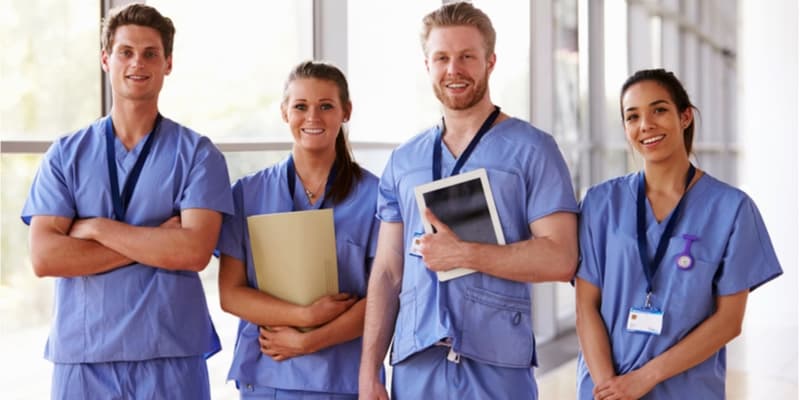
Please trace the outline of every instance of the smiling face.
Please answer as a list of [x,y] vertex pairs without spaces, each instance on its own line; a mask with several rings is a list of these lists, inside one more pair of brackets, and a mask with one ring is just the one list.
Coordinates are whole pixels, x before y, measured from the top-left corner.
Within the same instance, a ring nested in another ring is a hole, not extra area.
[[103,50],[101,60],[103,69],[108,74],[115,102],[124,100],[137,101],[156,101],[163,85],[164,77],[170,73],[172,68],[172,57],[165,57],[161,36],[158,31],[152,28],[138,25],[124,25],[117,28],[113,40],[113,46],[110,54]]
[[669,91],[657,82],[650,80],[645,80],[630,86],[622,97],[623,120],[627,139],[630,144],[644,159],[646,163],[657,163],[688,159],[684,141],[683,131],[691,123],[693,116],[691,107],[680,112],[670,95]]
[[350,115],[351,105],[342,103],[338,87],[335,82],[311,78],[301,78],[291,81],[287,86],[285,99],[281,106],[282,117],[288,124],[292,133],[295,144],[301,149],[314,152],[321,151],[335,152],[335,142],[343,123],[347,121]]
[[433,28],[430,32],[425,47],[427,51],[425,63],[429,73],[435,95],[446,108],[453,110],[467,110],[483,101],[489,101],[488,90],[488,82],[495,63],[496,58],[494,54],[487,56],[483,37],[477,28],[470,26],[447,26]]

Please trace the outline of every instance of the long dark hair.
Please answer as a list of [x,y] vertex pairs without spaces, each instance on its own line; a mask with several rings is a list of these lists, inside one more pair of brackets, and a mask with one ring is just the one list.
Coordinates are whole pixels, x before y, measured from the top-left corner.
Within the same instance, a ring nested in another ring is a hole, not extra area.
[[[627,90],[635,84],[644,81],[652,81],[658,84],[668,91],[673,102],[676,106],[679,113],[683,113],[686,109],[691,108],[699,114],[699,111],[696,106],[692,104],[684,87],[680,81],[672,72],[661,69],[647,69],[637,71],[625,81],[621,89],[620,96],[620,110],[624,122],[624,113],[622,109],[622,99]],[[694,134],[694,117],[691,122],[683,131],[684,144],[687,155],[691,154]]]
[[[340,127],[335,144],[336,160],[335,158],[336,174],[331,189],[325,196],[335,204],[342,202],[350,193],[354,186],[363,177],[361,167],[355,162],[343,127]],[[285,83],[283,101],[285,105],[288,99],[288,86],[297,79],[317,79],[332,82],[337,86],[341,103],[345,107],[350,104],[349,90],[346,78],[342,72],[335,66],[329,63],[314,61],[305,61],[294,67],[290,73]]]

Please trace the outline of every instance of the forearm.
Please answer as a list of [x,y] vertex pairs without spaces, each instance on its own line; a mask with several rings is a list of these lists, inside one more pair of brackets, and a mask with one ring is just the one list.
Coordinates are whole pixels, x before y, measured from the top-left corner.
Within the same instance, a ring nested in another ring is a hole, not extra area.
[[577,218],[573,213],[560,212],[543,217],[530,224],[531,238],[506,245],[489,244],[463,241],[446,225],[439,220],[430,210],[425,209],[425,218],[436,228],[436,233],[424,235],[420,240],[420,252],[427,267],[435,271],[445,271],[459,267],[468,268],[501,278],[522,282],[568,281],[573,278],[578,260],[577,229]]
[[182,211],[180,222],[156,227],[146,227],[136,226],[105,218],[97,218],[80,221],[79,231],[70,235],[78,237],[92,239],[121,254],[142,264],[170,270],[180,270],[199,271],[205,268],[209,261],[218,236],[221,223],[221,214],[211,210],[193,209]]
[[559,244],[547,238],[533,238],[505,246],[468,242],[462,242],[464,248],[455,254],[461,254],[461,259],[457,261],[457,265],[476,270],[491,275],[506,279],[523,282],[569,281],[573,276],[577,263],[577,250],[573,245]]
[[362,354],[360,369],[360,382],[366,383],[378,381],[378,375],[390,343],[399,307],[399,297],[400,283],[386,274],[378,274],[374,272],[370,278],[368,294],[366,301]]
[[314,330],[307,332],[308,345],[309,353],[316,352],[321,350],[338,344],[347,342],[362,336],[364,325],[364,320],[366,305],[366,299],[361,299],[345,312],[340,315],[336,318]]
[[106,272],[132,263],[132,260],[94,241],[71,238],[67,236],[59,236],[54,237],[46,243],[31,244],[31,258],[35,274],[40,277],[72,277],[90,275]]
[[258,326],[280,326],[309,327],[310,325],[305,317],[304,307],[283,301],[249,286],[242,285],[238,286],[220,288],[220,300],[222,309],[227,312]]
[[596,385],[616,375],[613,365],[610,342],[603,320],[598,310],[591,307],[582,307],[578,304],[578,311],[576,314],[576,328],[583,357],[589,370],[592,380]]
[[37,276],[70,277],[89,275],[105,272],[131,263],[133,261],[120,254],[109,249],[94,241],[79,239],[68,236],[72,220],[64,217],[46,216],[37,216],[32,219],[29,238],[31,260],[34,272]]
[[657,384],[689,369],[703,362],[717,352],[730,341],[739,335],[746,301],[747,291],[728,297],[728,301],[738,303],[724,309],[718,304],[717,311],[699,325],[689,334],[668,350],[650,361],[641,368],[642,373]]

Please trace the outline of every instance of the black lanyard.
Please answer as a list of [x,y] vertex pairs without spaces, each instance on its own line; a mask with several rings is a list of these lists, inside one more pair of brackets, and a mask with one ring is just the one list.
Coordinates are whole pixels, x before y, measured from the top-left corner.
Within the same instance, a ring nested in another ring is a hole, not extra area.
[[668,242],[671,236],[682,207],[689,186],[695,175],[696,170],[694,166],[690,164],[685,183],[684,193],[673,211],[661,236],[658,242],[656,253],[652,262],[648,263],[647,258],[647,251],[646,210],[645,179],[644,172],[641,172],[638,177],[637,208],[637,237],[639,254],[642,265],[647,281],[647,299],[646,303],[649,303],[649,297],[653,290],[653,281],[655,273],[665,254]]
[[[500,107],[496,105],[494,110],[487,118],[462,154],[458,158],[450,176],[458,174],[463,166],[471,155],[478,143],[490,128],[499,115],[500,111]],[[442,139],[442,131],[444,128],[444,121],[441,128],[437,133],[434,144],[433,159],[433,168],[432,175],[434,181],[441,179]]]
[[[290,153],[287,163],[287,171],[286,175],[289,193],[292,200],[292,211],[296,211],[294,204],[294,194],[296,185],[295,180],[296,172],[293,157]],[[327,201],[329,192],[331,190],[336,173],[336,166],[335,161],[329,172],[325,188],[323,200],[318,203],[317,209],[323,209],[326,201]]]
[[153,139],[155,135],[162,118],[159,112],[156,118],[153,129],[149,134],[135,163],[126,180],[122,193],[120,195],[118,180],[114,141],[115,137],[115,133],[111,116],[107,117],[105,130],[106,138],[107,163],[111,189],[111,193],[114,210],[114,218],[119,221],[124,221],[127,210],[135,187],[137,183],[142,169],[152,147]]

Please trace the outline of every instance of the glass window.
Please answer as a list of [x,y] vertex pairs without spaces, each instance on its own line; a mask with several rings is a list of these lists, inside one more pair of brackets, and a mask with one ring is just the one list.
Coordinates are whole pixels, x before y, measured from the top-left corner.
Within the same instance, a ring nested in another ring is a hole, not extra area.
[[351,140],[381,142],[402,142],[437,122],[440,114],[438,101],[434,96],[425,67],[419,36],[422,18],[442,3],[435,0],[423,0],[405,1],[388,10],[385,3],[366,0],[350,0],[348,4],[348,76],[353,106],[353,112],[349,129]]
[[3,7],[0,25],[0,47],[4,53],[0,60],[0,122],[0,135],[5,140],[41,140],[52,139],[84,126],[101,115],[100,81],[99,2],[95,0],[77,0],[68,2],[55,0],[12,0]]
[[2,324],[0,331],[0,351],[8,374],[0,374],[0,387],[3,387],[4,398],[48,398],[52,365],[42,357],[48,334],[53,302],[53,280],[37,278],[33,273],[28,251],[28,227],[21,221],[20,214],[32,181],[42,157],[38,154],[1,154],[0,159],[0,180],[3,188],[0,192],[0,229],[2,233],[0,241],[0,318]]
[[599,182],[628,172],[628,158],[626,154],[627,147],[619,109],[619,90],[628,76],[629,54],[626,46],[628,34],[627,24],[628,18],[628,9],[625,0],[612,0],[604,2],[605,16],[604,20],[605,78],[606,129],[603,135],[598,135],[602,148],[596,155],[601,159],[600,165],[602,165]]
[[[495,52],[497,56],[497,63],[492,75],[490,85],[490,92],[494,103],[502,107],[503,111],[512,116],[528,121],[530,117],[530,20],[530,0],[508,0],[504,1],[480,0],[474,0],[474,5],[486,13],[491,19],[497,35]],[[540,60],[537,62],[550,62],[550,60]]]
[[298,63],[313,56],[312,37],[312,20],[311,1],[262,2],[258,1],[234,0],[223,2],[195,2],[190,5],[182,1],[166,0],[149,0],[148,3],[173,20],[176,27],[172,73],[166,79],[160,98],[160,109],[167,116],[217,141],[291,141],[280,115],[280,105],[284,82],[291,68]]
[[[554,108],[555,114],[553,135],[558,140],[560,148],[568,165],[576,190],[580,191],[579,184],[581,180],[579,175],[582,170],[580,161],[589,162],[582,157],[579,139],[580,133],[580,94],[579,90],[578,5],[577,0],[553,0],[553,35],[554,69],[555,77],[554,81],[555,101]],[[575,302],[574,289],[570,284],[557,283],[556,288],[556,317],[561,331],[574,325]],[[563,321],[565,326],[561,326]]]
[[[51,0],[13,0],[5,3],[0,18],[0,48],[4,49],[0,62],[0,137],[4,140],[51,140],[87,125],[101,115],[101,78],[99,43],[100,2],[88,0],[63,1]],[[0,159],[0,229],[2,233],[0,244],[0,353],[15,366],[0,378],[5,398],[49,398],[49,378],[53,366],[42,357],[48,332],[52,306],[53,280],[34,277],[28,253],[28,230],[19,217],[42,154],[1,154]]]
[[[422,17],[441,5],[441,1],[421,0],[405,2],[391,11],[391,18],[374,18],[387,13],[384,3],[364,0],[350,0],[348,4],[348,72],[354,108],[350,128],[350,137],[355,141],[402,142],[437,122],[440,115],[440,105],[433,93],[425,65],[419,38]],[[490,84],[492,99],[507,113],[526,120],[530,115],[529,106],[529,2],[522,0],[508,2],[474,1],[476,7],[481,8],[492,20],[498,36],[496,48],[498,59]],[[381,32],[380,41],[376,40],[375,32]]]

